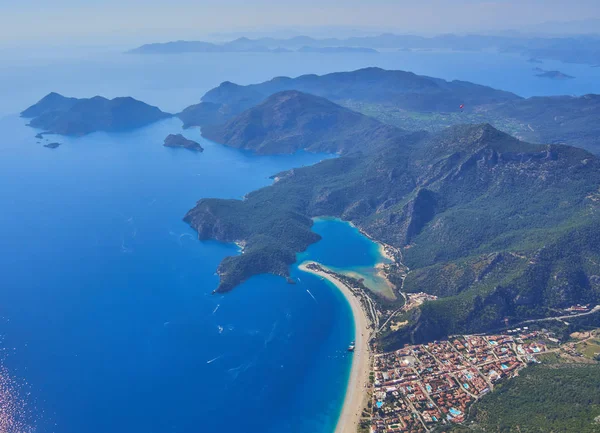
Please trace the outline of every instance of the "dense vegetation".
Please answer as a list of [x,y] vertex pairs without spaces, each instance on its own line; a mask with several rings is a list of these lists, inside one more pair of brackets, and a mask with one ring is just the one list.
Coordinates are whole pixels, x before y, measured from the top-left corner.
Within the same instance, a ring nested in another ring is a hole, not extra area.
[[287,90],[295,90],[323,97],[338,103],[348,100],[356,100],[392,104],[398,108],[419,111],[449,111],[458,112],[461,104],[476,105],[496,103],[520,99],[514,94],[463,81],[447,81],[440,79],[417,75],[413,73],[401,71],[389,71],[378,68],[367,68],[355,71],[334,73],[321,76],[313,75],[306,75],[295,78],[279,77],[263,83],[246,86],[241,86],[228,82],[223,83],[218,87],[206,93],[202,101],[228,105],[234,113],[238,113],[257,104],[272,94]]
[[207,125],[202,128],[203,136],[216,142],[239,148],[247,149],[263,154],[293,153],[299,150],[305,150],[313,152],[344,153],[355,151],[371,151],[373,146],[382,146],[404,134],[396,128],[381,123],[374,119],[349,110],[320,97],[296,91],[285,91],[274,94],[261,103],[222,125]]
[[[266,272],[287,276],[297,253],[319,238],[310,229],[313,216],[336,216],[356,224],[374,238],[402,249],[403,262],[411,269],[404,283],[404,291],[425,291],[441,298],[434,302],[427,302],[401,319],[408,324],[398,330],[380,336],[379,347],[390,350],[411,343],[437,339],[454,333],[479,332],[554,313],[553,309],[580,302],[595,303],[600,300],[600,159],[582,149],[551,143],[550,145],[529,144],[499,131],[488,124],[448,126],[463,120],[468,122],[480,118],[508,119],[502,125],[514,133],[522,130],[525,116],[528,131],[536,133],[538,125],[560,125],[553,130],[568,135],[569,127],[589,132],[598,124],[582,125],[579,119],[596,113],[597,97],[523,99],[505,92],[461,82],[448,82],[398,71],[374,68],[322,76],[279,78],[257,85],[239,86],[228,82],[207,93],[204,101],[230,110],[230,113],[247,110],[220,126],[205,127],[205,136],[230,145],[269,153],[302,149],[339,152],[344,156],[277,175],[275,185],[251,193],[243,201],[203,199],[185,217],[203,239],[216,239],[244,244],[244,254],[224,260],[218,270],[222,280],[217,290],[228,291],[251,276]],[[418,116],[432,122],[428,132],[404,132],[349,111],[322,98],[305,94],[306,90],[345,104],[390,112],[417,113],[421,109],[442,110],[468,97],[476,106],[446,116],[442,131],[424,111]],[[539,140],[552,136],[552,126],[540,127]],[[562,118],[557,115],[562,103],[566,108]]]
[[421,112],[404,110],[389,104],[374,103],[351,100],[344,101],[343,105],[384,122],[409,131],[426,130],[433,132],[442,130],[449,126],[467,123],[489,123],[498,129],[526,141],[540,143],[566,144],[583,148],[597,154],[600,152],[600,95],[586,95],[579,97],[564,96],[550,97],[535,97],[473,107],[467,105],[462,112]]
[[523,100],[507,102],[494,107],[490,107],[489,111],[482,110],[484,115],[490,118],[521,125],[517,134],[522,139],[535,142],[550,143],[564,143],[584,148],[595,153],[600,153],[600,95],[586,95],[579,97],[564,96],[558,97],[535,97]]
[[540,365],[527,368],[517,377],[504,384],[498,385],[493,393],[486,396],[472,408],[471,415],[465,426],[456,427],[450,431],[456,433],[475,433],[486,432],[509,433],[544,433],[548,432],[561,433],[591,433],[600,431],[600,364],[560,364],[558,365]]
[[64,135],[83,135],[97,131],[123,131],[143,126],[171,116],[154,107],[129,97],[115,98],[111,100],[98,96],[88,99],[67,98],[55,93],[51,93],[37,103],[22,112],[20,116],[31,119],[29,125],[36,128],[42,129],[47,132]]
[[252,275],[263,272],[287,275],[289,265],[295,261],[295,254],[318,238],[310,229],[311,217],[323,215],[337,216],[355,223],[377,239],[402,248],[406,264],[411,268],[405,286],[407,291],[424,291],[442,296],[440,300],[427,303],[404,318],[410,322],[407,326],[385,336],[380,343],[384,349],[392,349],[408,342],[429,340],[460,332],[475,332],[497,327],[508,317],[511,322],[549,314],[553,308],[579,302],[597,302],[600,298],[600,227],[598,219],[600,160],[585,151],[565,146],[540,146],[521,142],[486,125],[455,127],[435,135],[422,133],[405,136],[367,155],[342,157],[280,174],[275,185],[250,193],[244,201],[204,199],[185,217],[203,238],[245,242],[244,254],[226,259],[220,266],[221,291],[229,290]]
[[329,74],[321,76],[307,75],[295,78],[279,77],[263,83],[246,86],[225,82],[205,95],[202,104],[190,108],[184,119],[185,124],[201,125],[218,123],[212,116],[218,112],[223,122],[249,108],[253,107],[274,93],[289,90],[296,90],[324,97],[341,105],[402,129],[413,131],[426,130],[434,132],[449,126],[468,123],[489,123],[498,129],[530,142],[541,143],[567,144],[584,148],[595,153],[600,153],[600,99],[596,94],[579,97],[538,97],[523,99],[511,93],[460,81],[447,81],[400,71],[386,71],[375,67],[349,72]]

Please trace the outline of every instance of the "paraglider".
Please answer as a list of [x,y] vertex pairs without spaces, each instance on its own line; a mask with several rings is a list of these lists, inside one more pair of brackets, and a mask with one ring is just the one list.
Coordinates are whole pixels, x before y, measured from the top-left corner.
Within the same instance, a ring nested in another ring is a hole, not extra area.
[[461,104],[459,108],[461,109],[459,110],[463,110],[464,106],[464,104]]

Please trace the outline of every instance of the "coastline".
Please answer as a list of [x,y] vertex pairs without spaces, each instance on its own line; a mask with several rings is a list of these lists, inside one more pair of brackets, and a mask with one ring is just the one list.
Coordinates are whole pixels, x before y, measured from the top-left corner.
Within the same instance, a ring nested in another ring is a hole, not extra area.
[[353,356],[351,369],[342,409],[336,426],[335,433],[356,433],[359,425],[362,411],[369,396],[366,391],[372,358],[368,344],[371,324],[359,300],[349,288],[338,279],[327,273],[307,268],[310,263],[319,264],[310,261],[299,264],[298,269],[326,279],[339,289],[350,305],[353,314],[355,325],[355,349]]

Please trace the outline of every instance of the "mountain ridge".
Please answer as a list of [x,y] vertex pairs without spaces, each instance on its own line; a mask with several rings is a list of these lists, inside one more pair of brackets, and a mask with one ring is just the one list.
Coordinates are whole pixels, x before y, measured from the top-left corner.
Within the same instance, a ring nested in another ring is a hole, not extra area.
[[[373,153],[358,157],[350,155],[279,174],[275,184],[248,194],[243,201],[203,199],[184,218],[197,231],[201,239],[244,242],[244,255],[226,258],[218,268],[221,281],[218,291],[228,291],[252,275],[266,271],[286,277],[296,255],[319,237],[310,230],[312,216],[334,216],[353,222],[375,239],[403,249],[406,263],[413,270],[407,285],[417,291],[428,291],[424,287],[414,284],[412,278],[419,275],[421,281],[430,281],[437,266],[457,266],[491,254],[501,254],[504,259],[495,261],[482,280],[470,281],[465,289],[436,303],[424,305],[418,317],[407,317],[408,327],[382,340],[389,347],[416,339],[437,338],[446,331],[473,331],[497,324],[506,315],[517,317],[543,313],[545,306],[556,305],[576,299],[575,293],[587,293],[587,299],[598,299],[600,287],[567,276],[583,272],[586,281],[594,281],[600,270],[580,263],[564,273],[566,280],[565,297],[553,299],[545,295],[547,282],[539,281],[530,289],[525,283],[533,271],[527,260],[540,260],[552,269],[561,269],[565,266],[553,248],[538,256],[545,241],[573,245],[565,236],[578,233],[579,248],[588,252],[597,251],[590,240],[596,238],[599,206],[592,198],[599,194],[600,162],[597,157],[583,150],[566,146],[528,144],[519,141],[486,125],[456,127],[439,134],[409,134]],[[502,281],[514,281],[516,292],[505,290],[504,307],[486,319],[473,307],[478,296],[494,310],[496,292],[492,287]],[[442,305],[451,305],[450,312],[461,306],[463,313],[448,318],[445,327],[439,327]],[[534,301],[520,305],[518,295],[535,289],[528,297]],[[569,248],[569,257],[575,258],[580,253]],[[456,137],[465,139],[457,144]],[[420,334],[411,333],[420,328]]]
[[323,98],[293,90],[275,93],[262,102],[221,125],[204,126],[201,133],[204,137],[219,143],[264,154],[293,153],[302,150],[327,153],[346,153],[359,150],[356,145],[366,146],[370,143],[381,145],[404,134],[403,131],[342,107]]

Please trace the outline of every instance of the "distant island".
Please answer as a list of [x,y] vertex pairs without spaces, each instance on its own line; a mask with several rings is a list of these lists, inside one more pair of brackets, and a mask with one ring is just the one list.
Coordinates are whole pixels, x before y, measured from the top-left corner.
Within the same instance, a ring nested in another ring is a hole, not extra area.
[[171,114],[165,113],[159,109],[129,97],[121,97],[110,100],[99,96],[87,99],[69,98],[53,92],[44,97],[38,102],[21,113],[22,117],[31,119],[28,125],[46,131],[35,136],[39,137],[47,133],[76,136],[80,136],[99,131],[114,132],[135,129],[172,116]]
[[[430,37],[384,33],[376,36],[340,38],[315,38],[307,36],[297,36],[285,39],[268,37],[253,39],[245,37],[222,43],[215,43],[199,41],[177,41],[142,45],[129,51],[134,54],[163,54],[237,52],[253,52],[278,53],[294,51],[305,52],[315,52],[322,48],[327,53],[339,53],[341,48],[359,49],[392,49],[406,51],[450,50],[463,51],[485,51],[494,50],[505,53],[516,53],[525,56],[532,63],[539,63],[543,59],[558,60],[563,62],[596,65],[600,62],[600,37],[594,35],[584,36],[547,37],[511,36],[497,36],[470,34],[466,35],[446,34]],[[303,47],[311,47],[305,51]]]
[[535,75],[538,77],[542,78],[546,78],[556,80],[563,80],[574,79],[575,77],[569,75],[559,71],[546,71],[540,70],[540,73]]
[[170,134],[165,138],[163,146],[167,147],[176,148],[184,148],[190,150],[199,152],[203,152],[203,147],[198,143],[192,140],[187,139],[181,134]]
[[51,143],[47,143],[42,146],[51,149],[55,149],[57,148],[62,144],[57,142],[53,142]]
[[314,53],[322,53],[326,54],[339,53],[370,53],[375,54],[379,53],[376,49],[363,47],[317,47],[305,46],[297,50],[297,52]]
[[272,40],[266,41],[258,40],[253,40],[246,38],[240,38],[233,41],[221,44],[198,41],[180,41],[161,43],[156,43],[146,44],[127,52],[133,54],[171,54],[194,53],[234,53],[249,52],[256,53],[287,53],[291,52],[306,53],[321,53],[325,54],[344,53],[379,53],[376,49],[368,47],[330,46],[323,46],[319,45],[315,46],[308,45],[292,48],[281,46],[272,46],[277,42]]
[[239,38],[237,40],[223,44],[216,44],[208,42],[196,41],[178,41],[162,43],[156,43],[146,44],[127,52],[133,54],[170,54],[193,53],[208,53],[231,52],[269,52],[273,51],[261,44],[246,38]]

